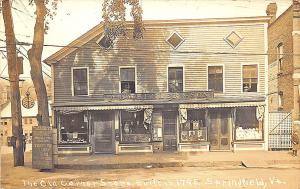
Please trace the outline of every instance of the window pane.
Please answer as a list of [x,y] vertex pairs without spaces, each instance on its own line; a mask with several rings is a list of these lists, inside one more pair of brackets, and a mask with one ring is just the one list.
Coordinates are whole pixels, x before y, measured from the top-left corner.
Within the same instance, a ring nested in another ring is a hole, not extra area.
[[257,65],[244,65],[243,68],[243,91],[246,92],[257,92],[258,78],[258,74]]
[[169,67],[168,70],[168,82],[169,92],[183,92],[183,68],[181,67]]
[[74,95],[88,95],[88,84],[87,79],[87,68],[84,68],[80,69],[73,69],[73,87]]
[[121,76],[120,77],[121,81],[135,81],[135,69],[133,68],[121,68],[120,70],[120,74]]
[[223,92],[223,67],[221,66],[209,66],[208,69],[208,89],[214,90],[216,92]]

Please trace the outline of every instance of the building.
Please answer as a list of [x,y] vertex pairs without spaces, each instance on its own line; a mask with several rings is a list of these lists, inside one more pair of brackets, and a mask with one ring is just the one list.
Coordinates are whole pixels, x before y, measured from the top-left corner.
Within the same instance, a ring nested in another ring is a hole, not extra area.
[[269,111],[280,111],[291,112],[294,108],[294,106],[299,106],[298,101],[299,96],[294,94],[294,85],[297,85],[294,80],[294,73],[298,72],[300,58],[292,54],[300,54],[300,20],[299,15],[300,5],[299,1],[294,0],[292,5],[283,13],[277,18],[276,17],[277,6],[276,3],[269,3],[267,10],[267,14],[272,17],[268,28],[269,54],[270,54],[269,59]]
[[[111,49],[103,34],[103,25],[99,24],[71,43],[43,61],[52,66],[54,126],[58,129],[58,147],[59,153],[113,153],[179,151],[258,150],[268,150],[268,104],[267,95],[268,89],[267,74],[268,70],[267,41],[267,29],[269,17],[247,17],[245,18],[199,19],[191,20],[165,20],[145,21],[145,31],[143,40],[134,40],[130,38],[118,38]],[[127,22],[128,29],[132,28],[132,22]]]
[[[22,106],[21,105],[22,117],[22,121],[23,133],[26,139],[26,143],[29,144],[32,142],[32,127],[38,125],[37,119],[36,118],[37,113],[38,115],[38,110],[37,101],[34,101],[34,104],[32,108],[28,109]],[[12,135],[12,129],[11,108],[11,104],[12,103],[8,102],[2,106],[0,110],[0,130],[2,142],[3,145],[9,145],[9,139]],[[52,111],[51,113],[50,104],[49,106],[50,118]],[[51,118],[50,121],[51,123]]]

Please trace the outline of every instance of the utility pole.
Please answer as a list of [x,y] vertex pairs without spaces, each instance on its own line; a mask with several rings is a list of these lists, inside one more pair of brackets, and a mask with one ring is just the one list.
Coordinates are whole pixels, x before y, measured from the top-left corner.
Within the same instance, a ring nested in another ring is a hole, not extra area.
[[23,135],[22,123],[21,106],[20,100],[19,81],[19,73],[17,56],[16,47],[16,40],[13,25],[13,21],[11,9],[11,4],[10,0],[2,0],[2,11],[5,28],[6,42],[7,55],[8,65],[9,80],[10,84],[11,100],[11,104],[12,126],[12,132],[13,134],[12,139],[14,159],[14,166],[24,166]]

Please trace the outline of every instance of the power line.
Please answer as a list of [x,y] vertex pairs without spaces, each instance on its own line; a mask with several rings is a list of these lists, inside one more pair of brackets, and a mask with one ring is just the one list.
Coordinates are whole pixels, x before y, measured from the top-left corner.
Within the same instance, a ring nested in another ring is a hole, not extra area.
[[[8,65],[7,63],[1,72],[0,75],[1,77],[4,71]],[[2,55],[7,59],[6,55],[4,54],[2,50],[1,51]]]
[[[251,56],[258,56],[275,55],[279,55],[296,56],[300,56],[300,54],[290,53],[284,53],[280,54],[274,53],[253,53],[233,52],[223,52],[203,51],[178,51],[172,50],[174,51],[166,50],[161,50],[157,49],[153,50],[147,49],[143,49],[125,48],[111,48],[107,50],[103,49],[103,51],[118,50],[123,51],[121,50],[136,51],[155,52],[167,53],[172,52],[170,53],[187,54],[198,54],[217,55],[232,55]],[[63,48],[65,47],[77,49],[95,49],[95,47],[87,47],[77,46],[63,45],[47,44],[42,45],[45,47],[52,47]],[[26,46],[30,46],[34,44],[27,42],[20,42],[20,41],[16,44]],[[0,40],[1,41],[6,42],[5,40],[1,39]]]

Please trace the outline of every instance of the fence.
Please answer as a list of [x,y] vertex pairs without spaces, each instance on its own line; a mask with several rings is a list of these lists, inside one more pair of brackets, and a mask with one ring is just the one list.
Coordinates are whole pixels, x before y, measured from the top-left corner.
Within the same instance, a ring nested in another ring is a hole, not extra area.
[[269,115],[269,149],[276,150],[288,149],[292,148],[291,140],[292,130],[292,116],[290,112],[270,112]]

